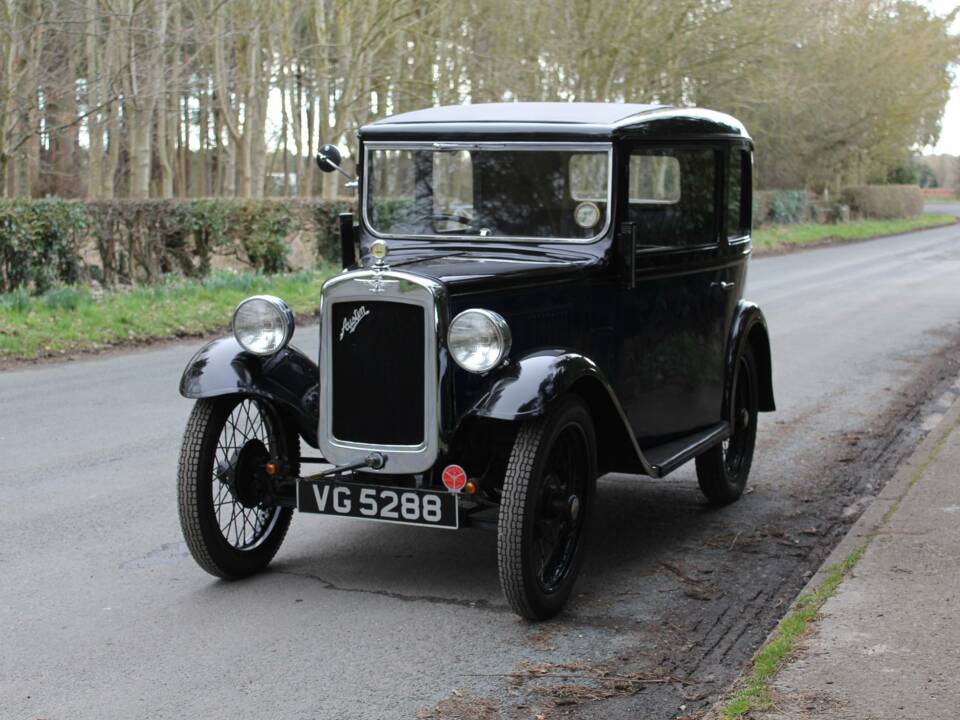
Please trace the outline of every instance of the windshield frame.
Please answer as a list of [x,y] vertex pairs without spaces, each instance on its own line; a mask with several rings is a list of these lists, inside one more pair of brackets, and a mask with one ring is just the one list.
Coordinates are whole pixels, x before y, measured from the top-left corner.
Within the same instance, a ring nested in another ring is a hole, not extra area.
[[[607,235],[612,224],[612,211],[614,172],[613,142],[586,142],[545,141],[541,142],[479,141],[399,141],[378,140],[365,142],[363,152],[363,172],[361,198],[361,217],[365,230],[375,237],[388,240],[393,239],[457,241],[504,242],[560,243],[567,244],[588,244],[597,242]],[[386,234],[376,230],[368,218],[368,183],[371,150],[479,150],[492,152],[526,150],[607,152],[607,202],[604,224],[598,233],[589,238],[577,238],[491,235],[485,236],[455,233],[410,235],[406,234]]]

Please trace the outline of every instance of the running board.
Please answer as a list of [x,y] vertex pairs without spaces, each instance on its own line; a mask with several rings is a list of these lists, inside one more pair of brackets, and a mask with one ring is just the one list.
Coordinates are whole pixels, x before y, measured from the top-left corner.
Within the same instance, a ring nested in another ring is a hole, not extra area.
[[652,469],[651,476],[658,478],[663,477],[691,459],[726,439],[731,435],[729,423],[725,421],[716,425],[664,444],[644,450],[643,454]]

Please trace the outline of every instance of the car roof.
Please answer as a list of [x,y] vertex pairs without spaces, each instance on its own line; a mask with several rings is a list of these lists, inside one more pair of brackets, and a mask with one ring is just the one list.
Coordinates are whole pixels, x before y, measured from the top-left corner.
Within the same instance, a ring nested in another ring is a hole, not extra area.
[[665,106],[651,104],[584,102],[501,102],[433,107],[399,114],[378,120],[373,124],[380,125],[418,123],[551,123],[611,125],[627,118]]
[[632,103],[564,102],[504,102],[433,107],[386,117],[360,128],[359,135],[364,140],[413,140],[504,139],[533,141],[538,140],[609,140],[615,137],[704,138],[722,136],[749,139],[749,135],[739,121],[726,114],[700,108],[676,108],[665,105]]

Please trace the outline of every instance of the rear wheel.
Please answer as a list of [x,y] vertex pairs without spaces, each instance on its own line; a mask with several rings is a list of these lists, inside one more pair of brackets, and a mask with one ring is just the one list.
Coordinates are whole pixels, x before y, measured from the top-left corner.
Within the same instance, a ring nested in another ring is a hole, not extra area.
[[515,613],[532,620],[543,620],[558,614],[569,597],[582,561],[584,532],[593,506],[597,473],[596,442],[591,413],[579,398],[571,397],[563,401],[547,418],[524,424],[519,430],[507,464],[498,523],[498,562],[501,587]]
[[703,493],[712,504],[723,505],[736,501],[742,494],[751,468],[756,436],[758,404],[758,386],[756,366],[752,350],[748,345],[742,352],[738,360],[731,399],[732,405],[732,433],[729,438],[696,458],[696,467],[699,484]]
[[299,470],[299,438],[295,431],[285,428],[281,419],[268,403],[257,398],[231,396],[197,401],[187,423],[180,455],[178,478],[178,502],[181,525],[188,548],[198,564],[209,573],[225,579],[242,578],[258,572],[267,566],[281,545],[291,520],[292,510],[274,505],[270,500],[265,465],[270,462],[296,474]]

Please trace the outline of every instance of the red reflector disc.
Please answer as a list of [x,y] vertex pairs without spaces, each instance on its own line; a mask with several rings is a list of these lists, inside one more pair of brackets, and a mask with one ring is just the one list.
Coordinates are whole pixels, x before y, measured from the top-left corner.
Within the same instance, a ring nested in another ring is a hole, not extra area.
[[462,490],[466,484],[467,478],[465,471],[461,466],[453,464],[446,467],[442,474],[442,479],[443,483],[447,489],[453,492],[458,492]]

